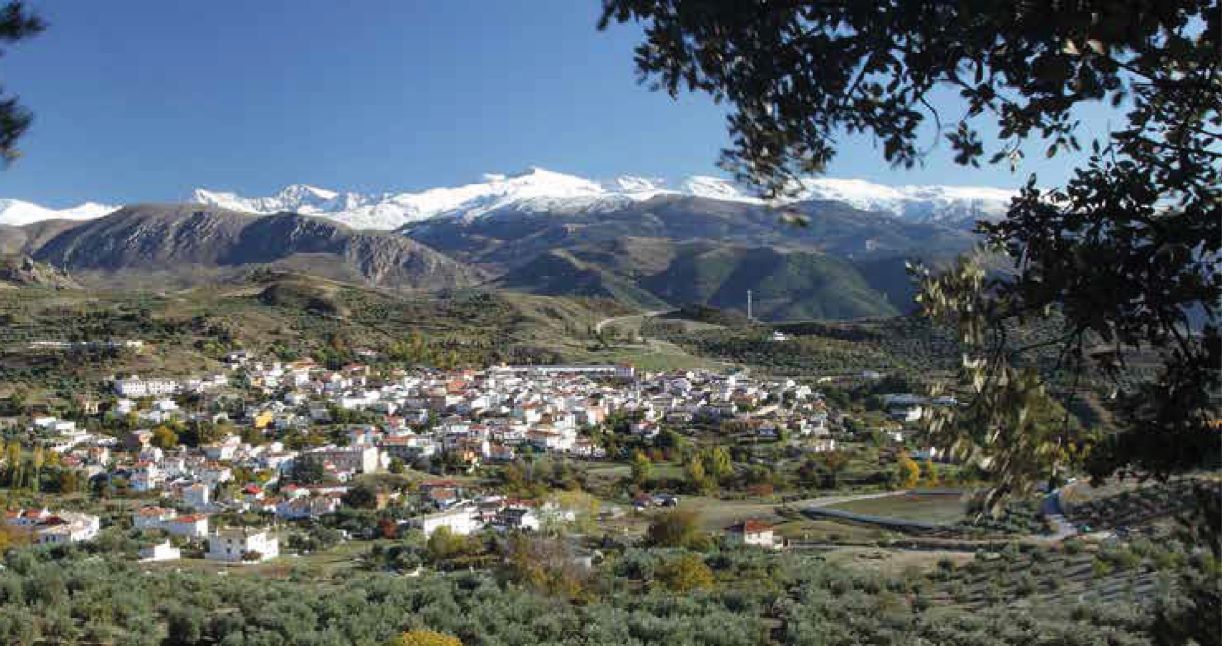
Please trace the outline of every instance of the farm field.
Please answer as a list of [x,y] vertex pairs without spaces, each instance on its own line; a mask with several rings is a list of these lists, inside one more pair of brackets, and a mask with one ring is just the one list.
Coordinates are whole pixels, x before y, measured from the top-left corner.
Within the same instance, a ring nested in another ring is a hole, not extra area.
[[961,495],[912,493],[876,498],[870,498],[848,501],[828,506],[827,508],[867,515],[878,516],[943,524],[949,524],[963,520],[967,509],[966,502]]

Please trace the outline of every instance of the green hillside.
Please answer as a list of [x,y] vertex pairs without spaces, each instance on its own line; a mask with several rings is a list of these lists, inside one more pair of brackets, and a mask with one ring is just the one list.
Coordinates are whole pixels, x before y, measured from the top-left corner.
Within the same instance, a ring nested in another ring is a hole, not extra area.
[[787,252],[768,247],[747,247],[704,241],[677,243],[665,239],[636,237],[549,251],[510,271],[495,283],[500,287],[537,294],[610,298],[631,306],[647,309],[695,303],[745,311],[747,291],[754,295],[753,315],[766,320],[819,319],[847,319],[891,315],[898,312],[884,293],[874,289],[850,263],[818,252]]
[[782,252],[772,248],[716,247],[706,249],[685,245],[676,259],[665,272],[641,282],[652,292],[673,303],[702,303],[729,309],[745,309],[747,290],[752,291],[754,316],[768,320],[784,320],[817,318],[844,319],[891,315],[897,312],[882,293],[874,290],[850,264],[830,256],[811,252]]
[[626,305],[648,309],[665,307],[666,303],[656,296],[634,284],[632,280],[592,263],[582,261],[566,250],[556,250],[542,254],[526,265],[511,271],[496,282],[499,287],[541,295],[562,296],[576,296],[613,299]]

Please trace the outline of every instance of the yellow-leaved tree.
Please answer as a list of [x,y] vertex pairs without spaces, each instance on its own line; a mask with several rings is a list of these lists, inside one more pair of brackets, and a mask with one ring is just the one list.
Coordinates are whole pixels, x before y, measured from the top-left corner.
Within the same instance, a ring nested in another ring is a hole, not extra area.
[[430,630],[408,630],[386,642],[386,646],[462,646],[461,640],[456,637]]
[[903,489],[910,489],[916,486],[920,479],[921,474],[920,465],[905,453],[900,456],[897,462],[897,482],[899,487]]

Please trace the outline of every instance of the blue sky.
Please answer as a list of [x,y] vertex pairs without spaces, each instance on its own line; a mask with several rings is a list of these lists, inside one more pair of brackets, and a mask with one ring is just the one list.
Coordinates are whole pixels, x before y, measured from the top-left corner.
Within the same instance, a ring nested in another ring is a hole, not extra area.
[[[43,35],[10,49],[0,61],[0,81],[37,114],[34,126],[22,145],[24,157],[0,175],[0,195],[61,207],[87,200],[118,202],[180,199],[196,186],[254,195],[299,182],[345,190],[409,190],[477,181],[484,172],[514,172],[533,165],[598,179],[627,173],[676,178],[691,174],[719,174],[713,163],[726,140],[722,113],[705,96],[691,95],[676,101],[636,84],[631,51],[640,34],[627,26],[596,32],[599,3],[594,0],[448,0],[444,2],[283,0],[186,2],[142,1],[35,2],[34,6],[51,25]],[[868,138],[845,139],[829,176],[863,178],[890,184],[935,183],[1017,186],[1033,170],[1044,180],[1063,181],[1067,159],[1030,163],[1016,176],[1002,166],[974,172],[951,164],[944,144],[923,170],[888,169]],[[1103,130],[1101,111],[1089,128]]]

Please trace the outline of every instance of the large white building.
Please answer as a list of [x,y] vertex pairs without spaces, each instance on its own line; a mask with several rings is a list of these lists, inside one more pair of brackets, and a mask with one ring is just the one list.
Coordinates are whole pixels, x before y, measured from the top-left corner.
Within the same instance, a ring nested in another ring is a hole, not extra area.
[[230,563],[259,562],[275,558],[279,556],[278,540],[266,530],[253,530],[245,528],[225,528],[208,536],[208,550],[205,555],[205,559]]
[[468,535],[478,530],[482,525],[477,516],[477,511],[474,507],[464,506],[449,510],[423,516],[413,519],[413,523],[419,526],[426,537],[442,527],[448,528],[451,533],[458,535]]
[[177,392],[179,388],[177,381],[169,379],[143,379],[135,375],[128,378],[114,380],[114,389],[117,394],[123,397],[154,397],[171,395]]
[[306,461],[317,462],[333,467],[336,472],[343,473],[369,473],[377,471],[381,465],[379,448],[372,445],[356,445],[345,447],[322,447],[302,453],[298,458]]

